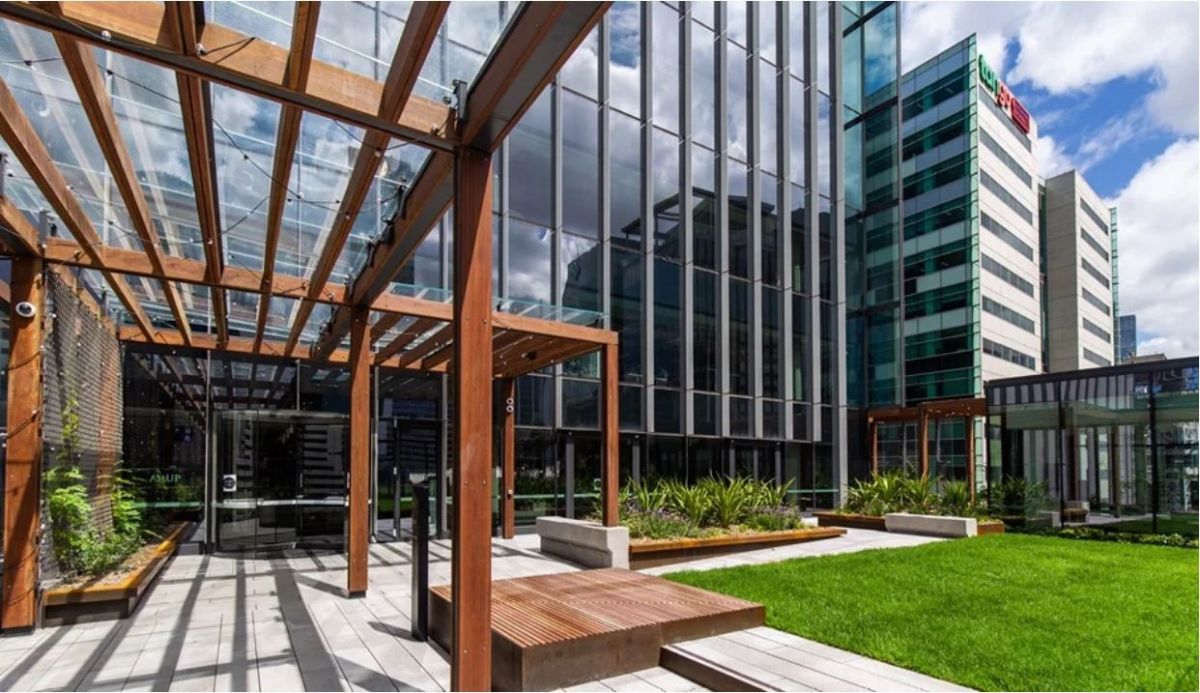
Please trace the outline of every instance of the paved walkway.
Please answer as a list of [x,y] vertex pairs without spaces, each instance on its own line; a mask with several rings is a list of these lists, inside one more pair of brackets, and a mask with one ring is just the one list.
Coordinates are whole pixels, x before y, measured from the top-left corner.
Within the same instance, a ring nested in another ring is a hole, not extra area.
[[[175,557],[134,616],[124,620],[42,629],[28,635],[0,638],[0,690],[445,690],[450,670],[445,654],[429,644],[413,641],[407,633],[411,595],[407,543],[371,545],[370,587],[366,598],[349,600],[342,597],[346,561],[340,556],[298,554],[276,559],[185,556]],[[658,568],[654,572],[749,562],[922,543],[926,539],[852,530],[843,538]],[[576,566],[538,554],[534,536],[493,543],[493,573],[496,579],[574,570]],[[696,690],[696,684],[659,668],[583,685],[584,690]],[[435,542],[431,547],[431,584],[449,582],[449,546]]]

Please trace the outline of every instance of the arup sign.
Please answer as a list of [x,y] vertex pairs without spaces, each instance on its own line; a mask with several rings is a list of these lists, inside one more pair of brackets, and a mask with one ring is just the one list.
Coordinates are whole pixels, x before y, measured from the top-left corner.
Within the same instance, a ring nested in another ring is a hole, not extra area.
[[981,53],[978,59],[979,77],[984,86],[994,95],[997,105],[1009,115],[1011,119],[1024,133],[1029,134],[1030,130],[1030,117],[1028,113],[1004,83],[1000,81]]

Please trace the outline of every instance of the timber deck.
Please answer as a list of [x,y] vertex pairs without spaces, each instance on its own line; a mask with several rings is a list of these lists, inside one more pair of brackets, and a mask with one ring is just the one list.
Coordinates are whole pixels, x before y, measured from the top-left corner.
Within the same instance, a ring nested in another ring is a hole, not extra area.
[[[662,646],[763,625],[765,612],[761,605],[621,569],[598,569],[502,580],[492,582],[492,681],[494,690],[550,690],[658,666]],[[431,634],[435,640],[449,651],[451,587],[444,585],[431,588]]]

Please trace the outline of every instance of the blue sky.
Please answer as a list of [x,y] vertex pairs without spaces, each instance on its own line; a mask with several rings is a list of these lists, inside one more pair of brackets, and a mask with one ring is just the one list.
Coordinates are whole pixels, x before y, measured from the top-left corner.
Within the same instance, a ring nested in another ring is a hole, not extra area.
[[1037,121],[1039,130],[1035,150],[1043,177],[1074,168],[1080,170],[1094,190],[1118,209],[1120,252],[1120,312],[1138,315],[1139,351],[1189,357],[1200,351],[1197,316],[1200,312],[1200,144],[1196,138],[1200,132],[1200,4],[1187,2],[907,2],[902,5],[902,61],[906,71],[974,32],[981,51]]

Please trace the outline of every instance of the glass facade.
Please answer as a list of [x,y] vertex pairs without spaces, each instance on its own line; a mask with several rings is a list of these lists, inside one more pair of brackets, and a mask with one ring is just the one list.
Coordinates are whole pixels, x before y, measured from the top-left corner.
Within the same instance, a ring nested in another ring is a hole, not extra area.
[[1194,537],[1197,532],[1197,510],[1200,506],[1197,421],[1199,365],[1195,357],[993,381],[987,384],[989,468],[987,477],[995,515],[1015,514],[1029,521],[1050,519],[1049,513],[1057,513],[1061,519],[1132,531],[1172,532]]
[[[709,473],[747,473],[795,480],[794,493],[810,505],[831,505],[844,478],[847,386],[841,364],[846,283],[859,275],[843,269],[841,209],[870,209],[869,227],[875,234],[893,233],[897,225],[895,155],[881,141],[896,137],[897,8],[889,3],[616,3],[505,143],[498,159],[498,295],[602,311],[618,335],[623,469],[629,476],[697,478]],[[530,471],[517,483],[518,506],[528,498],[543,511],[585,515],[599,470],[584,465],[580,444],[596,427],[597,370],[590,365],[570,364],[519,380],[517,398],[519,436],[518,465]],[[869,167],[842,165],[844,124],[856,118],[868,140]],[[416,259],[417,274],[446,275],[446,256]],[[878,215],[880,199],[891,199],[890,223]],[[532,523],[533,505],[517,520]]]

